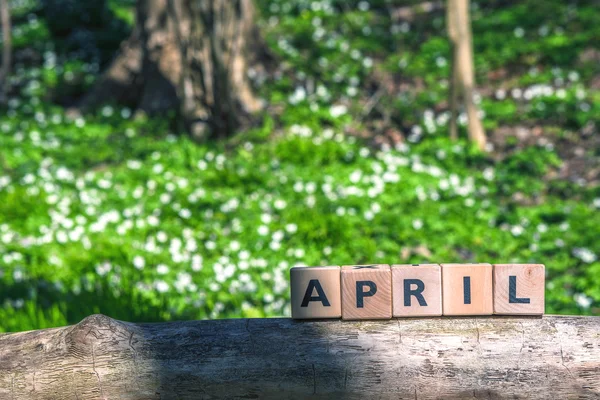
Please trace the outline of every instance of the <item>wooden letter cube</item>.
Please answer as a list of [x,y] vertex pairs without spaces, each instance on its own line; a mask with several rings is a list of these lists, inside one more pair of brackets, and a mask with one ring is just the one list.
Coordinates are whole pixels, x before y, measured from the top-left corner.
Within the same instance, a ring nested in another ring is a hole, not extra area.
[[329,266],[327,267],[294,267],[290,270],[291,290],[292,318],[296,319],[331,318],[341,318],[341,303],[340,270],[340,266]]
[[542,315],[544,311],[545,271],[545,266],[541,264],[494,264],[494,313],[508,315]]
[[442,316],[442,286],[441,267],[437,264],[415,264],[411,265],[392,265],[393,317]]
[[493,299],[492,268],[492,264],[442,264],[443,302],[443,315],[449,316],[472,315],[491,315],[493,312]]
[[365,265],[363,266],[343,266],[341,272],[342,300],[342,319],[347,320],[378,319],[391,319],[392,313],[391,272],[389,265]]

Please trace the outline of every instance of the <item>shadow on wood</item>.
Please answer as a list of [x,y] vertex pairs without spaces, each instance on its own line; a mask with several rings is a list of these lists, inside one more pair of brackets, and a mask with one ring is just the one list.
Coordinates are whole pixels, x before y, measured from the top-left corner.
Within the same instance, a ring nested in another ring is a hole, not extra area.
[[102,315],[93,315],[70,327],[0,335],[0,399],[103,399],[298,398],[533,398],[597,398],[600,393],[600,318],[547,316],[542,318],[508,317],[402,319],[397,320],[348,322],[334,321],[295,321],[288,319],[246,319],[144,324],[120,322]]

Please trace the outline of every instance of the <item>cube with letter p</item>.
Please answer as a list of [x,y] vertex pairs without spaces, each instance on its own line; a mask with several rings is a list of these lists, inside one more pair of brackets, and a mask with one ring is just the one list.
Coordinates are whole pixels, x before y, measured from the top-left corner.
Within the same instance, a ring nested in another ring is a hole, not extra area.
[[340,266],[328,266],[326,267],[294,267],[290,270],[291,286],[292,318],[297,319],[306,319],[337,318],[341,317]]
[[357,265],[342,267],[341,275],[342,293],[342,320],[348,320],[379,319],[391,319],[392,311],[391,272],[389,265]]

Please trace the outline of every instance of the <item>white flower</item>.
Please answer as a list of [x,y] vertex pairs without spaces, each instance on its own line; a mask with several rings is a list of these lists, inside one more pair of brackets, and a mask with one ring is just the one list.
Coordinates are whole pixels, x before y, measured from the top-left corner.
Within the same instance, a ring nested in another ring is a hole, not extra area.
[[261,225],[258,229],[258,234],[262,236],[266,236],[269,232],[269,228],[267,226],[263,225]]
[[245,260],[243,260],[238,263],[238,268],[241,270],[247,270],[249,267],[249,262]]
[[177,279],[174,284],[175,287],[178,292],[182,292],[189,287],[192,283],[192,279],[191,275],[185,272],[181,272],[177,274]]
[[521,38],[525,35],[525,31],[522,27],[518,27],[514,29],[514,33],[515,37],[520,38]]
[[285,234],[281,231],[279,230],[275,232],[274,233],[272,236],[273,241],[279,242],[283,239],[284,235]]
[[112,266],[110,263],[106,262],[105,263],[97,265],[96,267],[96,271],[98,275],[103,276],[110,272],[112,268]]
[[300,258],[304,257],[305,256],[305,252],[304,249],[296,249],[294,252],[295,257]]
[[511,228],[511,232],[513,236],[519,236],[523,233],[524,229],[520,225],[516,225],[512,227]]
[[596,261],[597,260],[597,256],[590,250],[586,248],[576,248],[572,251],[573,255],[586,263],[592,263]]
[[416,219],[412,221],[412,225],[415,230],[420,230],[423,226],[423,221],[420,219]]
[[15,269],[13,272],[13,279],[17,282],[21,282],[23,279],[24,275],[22,270],[20,269]]
[[543,233],[547,232],[548,228],[548,226],[547,225],[542,223],[543,224],[539,224],[537,227],[538,232]]
[[192,257],[191,267],[193,271],[197,272],[201,270],[203,266],[203,259],[201,255],[200,255],[197,254]]
[[483,174],[484,179],[488,181],[492,181],[494,179],[495,173],[493,168],[489,167],[484,169]]
[[166,204],[170,202],[171,200],[171,196],[167,193],[162,193],[160,196],[160,201],[162,204]]
[[191,211],[189,209],[183,208],[179,213],[180,217],[185,219],[189,219],[191,216]]
[[68,236],[63,230],[56,232],[56,241],[59,243],[63,244],[67,242],[68,240]]
[[165,243],[168,239],[168,238],[167,234],[163,231],[159,231],[156,236],[157,240],[161,243]]
[[345,105],[339,104],[337,105],[332,105],[329,110],[331,115],[333,118],[337,118],[347,113],[347,108]]
[[168,291],[169,289],[169,285],[165,281],[161,280],[154,282],[155,289],[160,293],[164,293]]
[[136,269],[141,270],[143,269],[145,265],[145,261],[143,257],[141,256],[135,256],[133,260],[133,264]]
[[575,294],[574,299],[579,306],[585,309],[589,308],[593,302],[593,299],[589,297],[584,294]]
[[376,202],[371,205],[371,211],[376,214],[380,212],[381,212],[381,206]]
[[356,170],[350,174],[350,182],[354,183],[355,184],[359,182],[362,176],[362,171],[360,170]]
[[292,223],[291,224],[287,224],[285,227],[285,230],[289,233],[296,233],[298,228],[296,224]]
[[159,264],[156,269],[156,272],[161,275],[165,275],[166,274],[169,272],[169,268],[167,265],[163,264]]
[[274,206],[276,209],[281,210],[285,208],[287,204],[286,201],[282,200],[283,199],[279,199],[275,201]]
[[153,216],[155,215],[151,215],[147,217],[147,221],[150,226],[154,226],[154,227],[158,226],[160,222],[158,218],[159,217]]
[[289,102],[294,105],[306,99],[306,90],[302,87],[298,87],[297,86],[294,92],[288,99]]
[[241,247],[239,242],[234,240],[234,241],[231,242],[229,246],[232,251],[239,251],[240,247]]

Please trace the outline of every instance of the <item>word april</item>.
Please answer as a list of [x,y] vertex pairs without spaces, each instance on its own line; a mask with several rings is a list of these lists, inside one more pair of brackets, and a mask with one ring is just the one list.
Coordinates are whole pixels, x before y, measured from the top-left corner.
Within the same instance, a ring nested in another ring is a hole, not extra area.
[[544,309],[545,265],[540,264],[483,264],[448,264],[370,265],[311,267],[295,267],[290,270],[291,286],[292,318],[305,319],[341,318],[345,320],[386,319],[397,317],[490,315],[543,315]]

